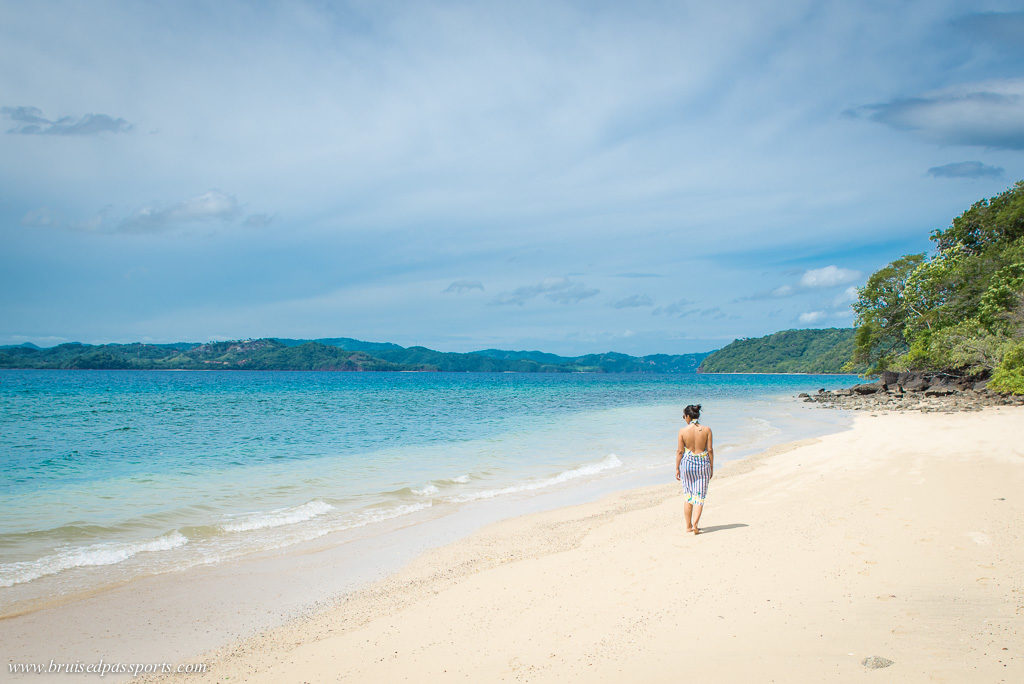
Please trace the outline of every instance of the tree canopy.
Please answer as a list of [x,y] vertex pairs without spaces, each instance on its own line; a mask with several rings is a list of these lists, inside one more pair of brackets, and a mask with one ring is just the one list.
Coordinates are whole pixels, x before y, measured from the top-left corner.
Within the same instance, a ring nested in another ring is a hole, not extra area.
[[936,370],[959,376],[991,377],[990,387],[1000,391],[1024,393],[1024,204],[1024,181],[1020,181],[997,197],[981,200],[953,220],[947,229],[933,231],[934,254],[904,255],[873,274],[859,292],[859,299],[854,305],[858,322],[852,363],[865,363],[873,370]]

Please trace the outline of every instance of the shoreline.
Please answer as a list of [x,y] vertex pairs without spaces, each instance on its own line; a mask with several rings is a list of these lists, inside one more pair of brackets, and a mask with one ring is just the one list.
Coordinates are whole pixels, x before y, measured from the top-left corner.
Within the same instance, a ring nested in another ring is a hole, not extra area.
[[[608,495],[670,479],[666,474],[672,463],[666,461],[665,470],[645,468],[620,472],[614,470],[577,482],[514,496],[474,501],[437,519],[431,509],[380,523],[374,527],[339,531],[317,539],[249,554],[213,565],[203,565],[127,579],[21,606],[13,606],[0,620],[0,640],[9,645],[7,652],[30,660],[52,657],[55,642],[49,634],[67,634],[57,640],[61,653],[69,659],[88,661],[102,655],[109,661],[119,654],[137,661],[179,659],[273,628],[330,600],[383,579],[431,549],[461,541],[487,525],[521,516],[595,501]],[[769,445],[780,438],[849,429],[845,419],[813,420],[814,413],[786,395],[778,396],[792,407],[780,412],[776,434],[765,437]],[[721,467],[730,468],[760,455],[742,445],[724,453]],[[200,633],[182,628],[183,623],[203,626]],[[97,631],[95,625],[111,622],[117,626]],[[78,630],[67,632],[67,624],[78,625]]]
[[799,372],[720,372],[698,371],[699,375],[747,375],[770,376],[815,376],[838,377],[862,377],[859,373],[821,373]]
[[[412,677],[442,679],[612,680],[625,674],[647,680],[668,680],[684,659],[692,676],[715,676],[726,681],[757,679],[853,679],[870,676],[868,663],[891,661],[891,673],[904,681],[1010,681],[1024,673],[1019,637],[1024,628],[1024,590],[1022,536],[1024,453],[1011,438],[1024,408],[985,409],[971,419],[985,430],[972,453],[938,448],[967,429],[931,414],[859,415],[850,430],[779,446],[750,458],[725,464],[712,483],[703,537],[684,536],[678,526],[681,498],[674,483],[612,493],[598,501],[515,517],[486,527],[457,542],[426,552],[398,571],[276,628],[200,656],[212,669],[190,680],[304,681]],[[800,502],[785,526],[765,524],[763,515],[794,498]],[[946,503],[950,493],[969,498],[973,506],[955,514]],[[861,487],[875,485],[874,506],[863,509]],[[684,633],[694,640],[690,649],[679,639]],[[893,449],[873,449],[880,439]],[[693,572],[707,579],[693,585]]]

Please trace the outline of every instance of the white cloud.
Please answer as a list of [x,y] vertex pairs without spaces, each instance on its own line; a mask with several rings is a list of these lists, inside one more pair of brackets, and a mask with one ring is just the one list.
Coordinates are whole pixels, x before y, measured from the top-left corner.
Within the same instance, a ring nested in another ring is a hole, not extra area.
[[860,277],[860,272],[853,270],[839,267],[835,265],[830,265],[825,267],[806,271],[801,278],[800,285],[807,288],[823,288],[832,287],[852,282]]
[[850,286],[843,290],[833,301],[833,305],[837,307],[844,306],[858,300],[858,288],[854,286]]
[[774,289],[770,294],[775,297],[783,297],[791,295],[795,292],[794,288],[790,285],[784,285]]
[[822,311],[812,311],[800,314],[799,319],[799,323],[809,324],[818,322],[825,318],[826,318],[826,313]]
[[141,208],[122,222],[120,228],[124,231],[156,231],[190,223],[234,220],[239,214],[241,209],[236,197],[217,190],[210,190],[199,195],[169,206],[150,205]]

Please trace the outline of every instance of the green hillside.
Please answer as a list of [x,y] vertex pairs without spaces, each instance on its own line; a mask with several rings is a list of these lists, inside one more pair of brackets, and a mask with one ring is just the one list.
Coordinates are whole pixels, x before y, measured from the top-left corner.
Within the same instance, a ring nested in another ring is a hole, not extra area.
[[700,366],[701,372],[717,373],[732,372],[791,373],[833,373],[850,372],[843,369],[853,354],[855,330],[842,328],[788,330],[757,338],[738,339],[721,349],[710,354]]
[[49,369],[210,370],[434,371],[467,372],[694,372],[706,354],[634,356],[612,353],[574,357],[565,357],[537,352],[508,352],[497,350],[475,353],[442,352],[418,346],[406,348],[390,343],[365,342],[349,338],[326,338],[312,341],[268,338],[264,339],[205,343],[144,344],[140,343],[91,345],[70,343],[44,349],[29,345],[0,347],[0,368]]
[[71,343],[43,349],[22,347],[0,349],[0,368],[143,370],[319,370],[342,371],[417,370],[422,368],[404,366],[373,357],[363,352],[350,351],[314,342],[308,342],[295,346],[287,346],[275,340],[257,340],[195,344],[154,345],[142,343],[94,345]]

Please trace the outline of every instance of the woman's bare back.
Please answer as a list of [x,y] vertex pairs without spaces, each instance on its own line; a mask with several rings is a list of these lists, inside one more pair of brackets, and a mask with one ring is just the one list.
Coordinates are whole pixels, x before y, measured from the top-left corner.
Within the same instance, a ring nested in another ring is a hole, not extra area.
[[679,437],[680,445],[694,453],[701,453],[708,449],[712,436],[711,429],[706,426],[696,424],[692,424],[680,430]]

